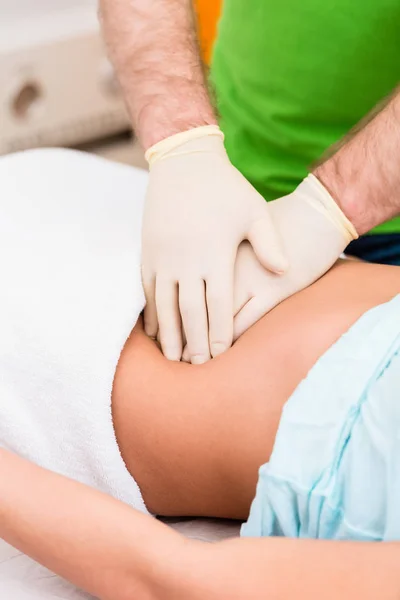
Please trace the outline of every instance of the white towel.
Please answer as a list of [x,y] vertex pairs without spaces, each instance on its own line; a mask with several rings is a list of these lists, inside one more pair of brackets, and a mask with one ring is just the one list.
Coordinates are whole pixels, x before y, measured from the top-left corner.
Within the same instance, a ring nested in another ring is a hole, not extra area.
[[[60,150],[37,150],[0,158],[0,445],[47,468],[92,486],[130,504],[139,510],[146,511],[139,489],[124,465],[115,438],[111,416],[111,390],[116,367],[122,348],[145,304],[140,274],[140,236],[143,202],[147,178],[145,172],[72,151]],[[0,598],[10,598],[3,591],[10,581],[31,582],[41,600],[54,597],[74,599],[87,597],[3,544],[0,548]]]

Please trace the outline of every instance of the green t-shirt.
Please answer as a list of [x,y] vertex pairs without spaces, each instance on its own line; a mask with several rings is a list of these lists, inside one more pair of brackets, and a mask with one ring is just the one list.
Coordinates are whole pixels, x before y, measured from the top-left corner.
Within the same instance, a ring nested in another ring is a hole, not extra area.
[[[308,168],[332,144],[338,140],[379,102],[396,87],[400,80],[400,0],[225,0],[212,66],[212,79],[215,86],[222,127],[226,135],[226,146],[232,161],[268,201],[288,193],[305,177]],[[373,230],[377,232],[400,232],[399,217]]]

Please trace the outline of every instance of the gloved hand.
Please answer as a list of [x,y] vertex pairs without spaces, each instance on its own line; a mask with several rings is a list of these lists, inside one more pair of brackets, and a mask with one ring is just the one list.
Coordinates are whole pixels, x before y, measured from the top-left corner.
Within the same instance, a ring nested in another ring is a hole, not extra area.
[[235,267],[235,299],[234,340],[244,333],[251,325],[284,299],[308,286],[324,274],[336,261],[350,242],[358,237],[356,230],[318,179],[310,174],[297,188],[294,192],[270,203],[270,213],[276,226],[282,236],[290,267],[280,278],[264,270],[256,259],[247,243],[240,246]]
[[191,362],[199,364],[219,354],[231,346],[233,333],[233,283],[234,266],[238,247],[243,239],[248,239],[258,259],[264,267],[279,274],[288,266],[271,219],[268,205],[261,196],[231,164],[224,149],[222,132],[215,126],[205,126],[172,136],[150,148],[145,154],[150,166],[150,176],[144,212],[142,239],[142,278],[147,302],[144,315],[145,332],[154,338],[158,332],[163,352],[168,359],[180,360],[182,353],[182,324]]
[[[328,270],[335,262],[350,241],[358,237],[354,227],[342,212],[324,187],[313,175],[309,175],[293,193],[269,203],[270,213],[277,228],[281,233],[290,267],[284,275],[278,276],[264,269],[260,264],[248,242],[243,242],[239,247],[235,268],[234,295],[234,339],[238,338],[253,324],[281,301],[311,284]],[[188,361],[188,353],[185,347],[183,360]]]

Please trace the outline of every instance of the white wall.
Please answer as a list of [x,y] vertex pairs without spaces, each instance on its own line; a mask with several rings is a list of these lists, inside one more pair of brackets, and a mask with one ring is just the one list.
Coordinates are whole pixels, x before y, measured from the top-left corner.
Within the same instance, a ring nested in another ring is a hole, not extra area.
[[0,17],[12,17],[21,16],[25,17],[30,16],[37,16],[38,13],[47,13],[56,11],[62,9],[70,9],[79,6],[91,6],[96,7],[97,1],[95,0],[0,0]]

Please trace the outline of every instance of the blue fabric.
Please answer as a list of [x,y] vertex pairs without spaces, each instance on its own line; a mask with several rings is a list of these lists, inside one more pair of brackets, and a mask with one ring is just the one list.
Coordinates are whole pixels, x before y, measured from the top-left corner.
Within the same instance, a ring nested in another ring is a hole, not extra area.
[[248,521],[242,528],[242,536],[284,536],[309,538],[369,540],[400,540],[400,295],[390,302],[370,310],[324,354],[293,394],[285,406],[270,462],[261,467],[257,489]]
[[356,240],[350,243],[346,250],[346,254],[357,257],[366,261],[375,263],[395,265],[400,265],[400,234],[396,233],[390,233],[386,234],[376,234],[363,236]]

